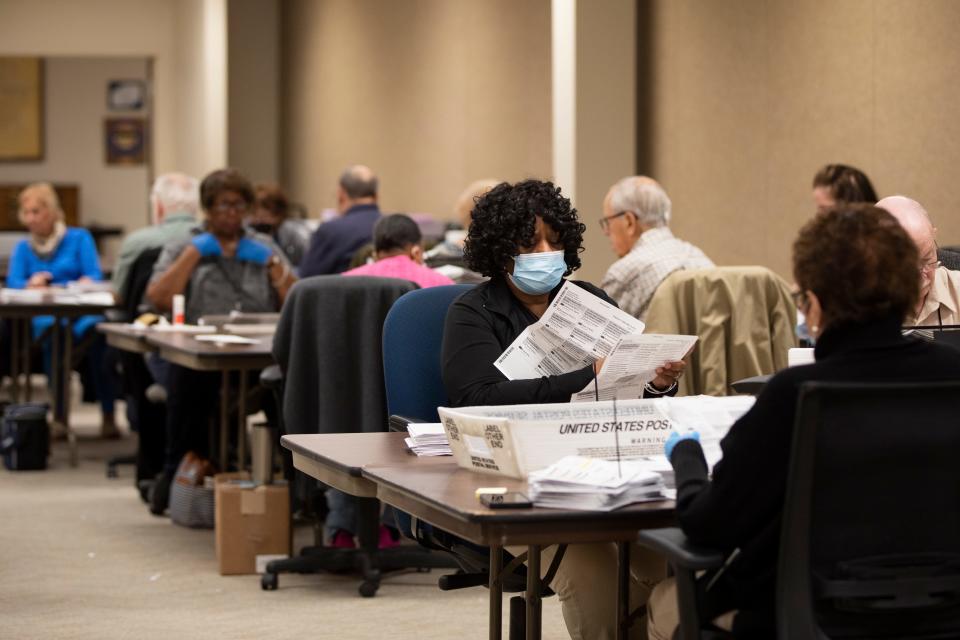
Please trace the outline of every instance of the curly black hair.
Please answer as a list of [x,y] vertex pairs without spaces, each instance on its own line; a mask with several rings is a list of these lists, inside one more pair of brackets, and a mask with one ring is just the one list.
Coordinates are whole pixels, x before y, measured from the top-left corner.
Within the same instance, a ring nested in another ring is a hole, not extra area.
[[552,182],[527,180],[515,184],[501,183],[478,199],[471,215],[471,221],[464,247],[464,257],[469,268],[488,277],[502,276],[510,259],[517,255],[519,247],[530,247],[534,243],[535,220],[538,215],[547,225],[556,232],[563,247],[567,269],[564,275],[568,276],[582,265],[578,254],[583,251],[582,242],[585,225],[580,222],[570,202]]

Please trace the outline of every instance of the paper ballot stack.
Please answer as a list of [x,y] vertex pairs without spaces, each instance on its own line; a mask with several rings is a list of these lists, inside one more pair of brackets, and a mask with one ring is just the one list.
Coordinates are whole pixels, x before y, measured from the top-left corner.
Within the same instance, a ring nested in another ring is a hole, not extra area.
[[411,423],[406,426],[410,437],[406,438],[405,442],[409,449],[419,456],[451,456],[452,452],[443,425],[439,423]]
[[665,499],[664,486],[660,474],[649,470],[641,461],[614,461],[578,456],[566,456],[548,467],[529,474],[528,483],[529,496],[536,506],[580,510],[610,511],[632,503]]

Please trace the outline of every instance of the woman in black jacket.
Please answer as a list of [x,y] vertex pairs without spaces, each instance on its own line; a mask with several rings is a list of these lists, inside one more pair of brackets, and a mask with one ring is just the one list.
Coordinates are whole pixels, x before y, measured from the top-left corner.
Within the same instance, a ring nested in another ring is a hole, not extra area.
[[[442,374],[451,406],[468,406],[566,402],[592,380],[602,361],[573,372],[527,380],[508,380],[493,364],[521,332],[543,315],[569,275],[581,266],[582,236],[585,229],[570,203],[552,183],[528,180],[514,185],[502,183],[483,196],[474,207],[465,247],[467,267],[491,279],[464,294],[452,304],[446,319],[442,352]],[[647,397],[673,393],[685,365],[676,361],[658,369],[658,376],[645,389]],[[575,284],[613,305],[614,301],[592,284],[574,280]]]
[[[568,402],[572,394],[585,388],[602,365],[601,360],[573,372],[524,380],[508,380],[493,363],[526,328],[542,317],[564,283],[563,279],[579,267],[584,227],[570,203],[552,183],[530,180],[511,185],[503,182],[477,201],[465,245],[467,267],[490,278],[454,301],[446,318],[442,352],[442,375],[451,406]],[[566,626],[573,639],[599,640],[616,637],[616,547],[610,543],[570,545],[551,585],[561,601]],[[631,555],[631,572],[635,579],[631,592],[633,608],[643,605],[652,586],[665,575],[665,561],[636,547]],[[646,397],[676,394],[676,382],[684,370],[684,362],[671,362],[658,369],[658,376],[643,389]],[[571,281],[612,305],[616,304],[602,290],[586,282]],[[556,547],[545,548],[541,560],[544,571],[551,564]],[[631,637],[645,637],[645,626],[641,620],[633,625]]]
[[[721,443],[723,458],[714,467],[711,480],[699,441],[684,437],[666,451],[675,471],[677,490],[677,518],[692,543],[720,549],[732,559],[710,590],[716,615],[735,610],[733,629],[736,636],[773,637],[777,553],[797,399],[800,385],[809,381],[884,382],[954,380],[960,377],[960,351],[901,335],[901,325],[917,299],[919,287],[919,255],[911,239],[888,212],[865,204],[842,204],[808,222],[793,245],[793,270],[798,289],[795,297],[816,342],[814,364],[786,369],[772,378],[751,410],[735,423]],[[676,599],[669,580],[658,586],[650,600],[650,638],[670,638],[676,625]]]

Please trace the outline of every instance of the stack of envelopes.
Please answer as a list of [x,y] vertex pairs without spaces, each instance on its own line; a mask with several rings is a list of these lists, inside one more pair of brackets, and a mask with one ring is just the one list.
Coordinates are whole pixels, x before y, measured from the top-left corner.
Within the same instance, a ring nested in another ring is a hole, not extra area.
[[418,456],[448,456],[452,454],[443,425],[439,423],[409,423],[407,429],[410,437],[405,439],[406,446]]
[[649,469],[649,463],[636,460],[613,461],[579,456],[567,456],[546,468],[530,473],[528,480],[529,496],[536,506],[580,510],[610,511],[631,503],[665,499],[664,484],[661,475]]

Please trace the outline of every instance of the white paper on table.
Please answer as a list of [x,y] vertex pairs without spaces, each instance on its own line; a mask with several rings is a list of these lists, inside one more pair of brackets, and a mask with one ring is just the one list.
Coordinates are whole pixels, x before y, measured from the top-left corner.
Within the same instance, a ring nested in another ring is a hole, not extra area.
[[16,289],[4,288],[0,290],[0,302],[4,302],[28,304],[39,304],[43,302],[45,290],[36,289]]
[[52,302],[63,304],[81,304],[101,306],[112,306],[116,303],[113,294],[105,291],[83,292],[74,292],[61,290],[56,292],[52,295]]
[[510,380],[535,378],[566,373],[585,367],[599,358],[607,356],[624,335],[642,333],[645,327],[642,322],[567,280],[542,317],[523,331],[493,364]]
[[251,345],[258,344],[258,341],[244,337],[230,334],[201,334],[195,336],[195,339],[202,342],[211,342],[220,345],[225,345],[229,344],[238,345]]
[[563,457],[548,467],[529,473],[528,480],[532,483],[567,485],[567,490],[576,491],[577,485],[592,490],[617,489],[629,484],[655,484],[661,479],[658,473],[635,461],[611,461],[574,455]]
[[67,291],[74,293],[83,293],[104,292],[112,294],[113,286],[111,282],[107,281],[73,281],[66,284]]
[[[228,323],[223,325],[222,330],[228,333],[238,335],[248,335],[255,336],[272,335],[276,333],[276,324],[238,324]],[[216,328],[211,325],[200,325],[203,326],[211,326],[211,330]]]
[[754,396],[736,396],[716,397],[701,395],[678,398],[662,398],[662,411],[670,420],[674,429],[679,432],[691,430],[699,432],[704,446],[711,442],[717,442],[724,437],[734,423],[752,407],[756,400]]
[[442,423],[408,423],[407,428],[409,435],[414,438],[431,437],[436,437],[446,439],[446,434]]
[[197,325],[183,324],[158,323],[146,327],[153,331],[163,333],[207,334],[212,334],[216,333],[216,327],[211,325]]
[[656,368],[663,366],[666,362],[679,361],[690,352],[697,340],[697,336],[652,334],[631,334],[623,336],[608,356],[595,383],[591,381],[583,390],[571,396],[571,402],[636,398],[641,397],[643,384],[656,378]]

